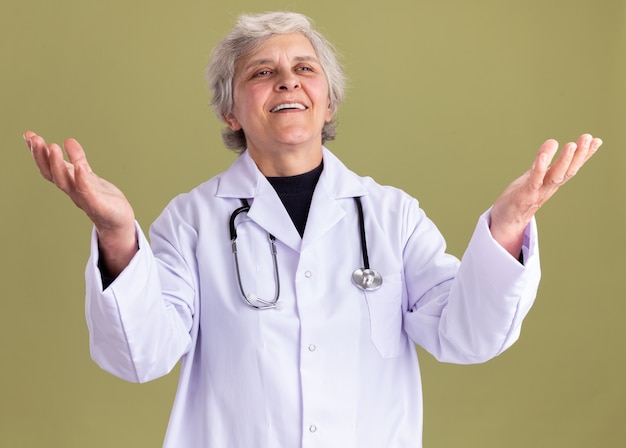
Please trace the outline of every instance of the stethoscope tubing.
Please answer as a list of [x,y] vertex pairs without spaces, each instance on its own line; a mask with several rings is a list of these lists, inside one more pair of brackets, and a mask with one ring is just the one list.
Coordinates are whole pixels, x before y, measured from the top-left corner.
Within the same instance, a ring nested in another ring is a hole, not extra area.
[[[273,300],[269,301],[244,292],[239,264],[238,253],[236,242],[237,238],[236,223],[236,218],[242,213],[247,213],[250,209],[250,205],[246,199],[241,199],[242,206],[234,210],[229,219],[229,227],[232,252],[234,257],[236,274],[238,286],[244,300],[249,306],[259,310],[277,308],[280,295],[280,279],[277,258],[277,253],[274,235],[268,232],[268,237],[270,244],[270,249],[273,262],[275,282],[275,292]],[[357,268],[352,275],[352,282],[359,288],[365,291],[373,291],[381,287],[382,283],[382,278],[379,273],[371,269],[369,263],[369,257],[366,238],[363,207],[359,196],[354,197],[358,213],[359,231],[361,250],[363,261],[363,268]]]
[[[236,242],[237,236],[235,221],[239,214],[248,212],[250,207],[246,199],[240,199],[243,205],[235,210],[231,215],[229,222],[229,226],[231,242],[231,247],[235,262],[235,267],[238,285],[243,298],[248,305],[259,310],[276,308],[280,294],[280,279],[277,258],[277,253],[274,234],[268,233],[268,236],[273,263],[275,283],[275,291],[274,298],[271,302],[258,297],[250,298],[244,291],[241,279],[241,275],[237,253],[238,253]],[[260,305],[254,302],[262,303]]]
[[357,207],[359,219],[359,225],[362,254],[364,269],[370,270],[369,259],[367,245],[365,230],[364,220],[364,216],[362,203],[360,197],[354,197],[355,202]]

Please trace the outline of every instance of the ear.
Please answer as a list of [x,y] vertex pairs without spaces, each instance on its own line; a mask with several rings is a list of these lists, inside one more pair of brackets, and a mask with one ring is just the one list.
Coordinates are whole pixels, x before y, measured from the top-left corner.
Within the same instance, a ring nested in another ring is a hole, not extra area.
[[234,131],[238,131],[242,129],[241,125],[240,124],[236,118],[232,113],[228,113],[230,114],[224,114],[223,117],[224,120],[230,129]]
[[326,113],[325,120],[326,122],[330,122],[332,120],[333,116],[332,105],[331,107],[330,100],[328,106]]

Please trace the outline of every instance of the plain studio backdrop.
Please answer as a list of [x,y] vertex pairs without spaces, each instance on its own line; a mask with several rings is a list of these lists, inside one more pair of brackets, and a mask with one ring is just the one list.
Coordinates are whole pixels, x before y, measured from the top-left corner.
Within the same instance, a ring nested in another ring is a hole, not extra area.
[[347,98],[338,113],[338,139],[328,145],[353,171],[401,188],[415,196],[446,237],[450,252],[461,256],[478,217],[510,181],[528,169],[541,142],[552,137],[564,143],[587,131],[603,138],[605,144],[584,169],[537,214],[544,276],[536,303],[525,322],[520,341],[507,352],[486,364],[471,366],[441,364],[419,349],[425,393],[425,446],[429,448],[626,447],[626,353],[625,234],[626,9],[624,0],[432,1],[243,0],[159,2],[144,0],[23,0],[3,3],[0,12],[0,136],[4,163],[0,163],[1,205],[0,438],[1,447],[157,447],[162,443],[177,381],[177,373],[144,385],[129,384],[100,370],[89,358],[83,299],[83,269],[87,258],[91,224],[67,198],[39,176],[21,136],[28,128],[55,142],[72,135],[83,143],[95,172],[117,184],[127,195],[144,230],[175,194],[188,190],[226,168],[236,157],[221,145],[220,124],[211,111],[203,71],[213,45],[230,29],[239,13],[289,9],[309,15],[340,51],[349,82]]

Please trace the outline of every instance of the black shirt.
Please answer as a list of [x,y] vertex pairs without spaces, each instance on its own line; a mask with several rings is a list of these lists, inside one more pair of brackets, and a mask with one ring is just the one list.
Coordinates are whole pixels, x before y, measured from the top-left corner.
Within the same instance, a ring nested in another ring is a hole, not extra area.
[[286,209],[301,237],[303,236],[314,190],[321,174],[323,169],[323,162],[318,167],[309,172],[293,176],[279,177],[266,177],[276,191]]

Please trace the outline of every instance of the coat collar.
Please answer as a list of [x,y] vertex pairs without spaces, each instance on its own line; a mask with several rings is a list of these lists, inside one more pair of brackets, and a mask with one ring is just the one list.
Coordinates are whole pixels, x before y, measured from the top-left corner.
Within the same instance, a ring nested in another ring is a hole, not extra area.
[[302,246],[310,244],[321,236],[343,218],[348,210],[353,210],[352,202],[340,201],[342,199],[363,196],[367,193],[360,178],[346,167],[331,151],[324,147],[323,152],[324,168],[314,192],[303,240],[301,239],[280,199],[269,182],[259,170],[246,150],[221,176],[216,195],[222,198],[244,198],[250,200],[251,206],[247,216],[281,241],[299,252]]

